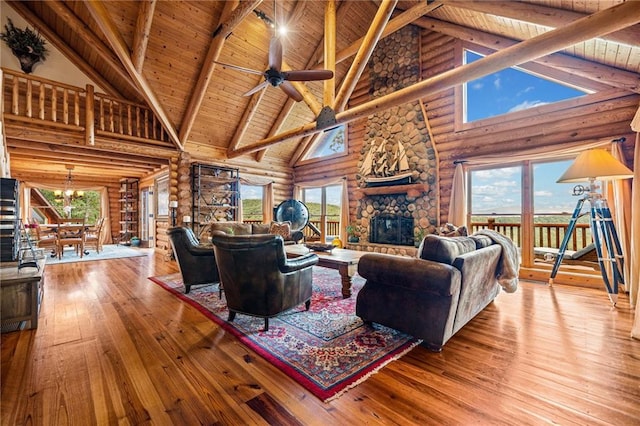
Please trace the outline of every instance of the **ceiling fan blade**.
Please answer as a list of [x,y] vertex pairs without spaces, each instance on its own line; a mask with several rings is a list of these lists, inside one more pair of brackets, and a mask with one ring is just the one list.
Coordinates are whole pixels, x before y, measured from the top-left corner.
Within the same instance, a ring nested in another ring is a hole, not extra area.
[[263,89],[269,84],[268,81],[264,81],[264,82],[256,86],[252,89],[245,93],[243,96],[250,96],[259,91]]
[[328,70],[293,70],[291,71],[286,71],[281,73],[284,79],[290,81],[311,81],[324,80],[331,79],[334,75],[332,71]]
[[272,37],[270,42],[269,53],[269,68],[275,69],[276,71],[280,71],[282,63],[283,50],[281,42],[278,37]]
[[216,61],[213,61],[214,63],[227,68],[236,70],[247,73],[259,75],[264,75],[264,72],[251,69],[235,65],[233,65]]
[[288,96],[297,102],[299,102],[303,100],[302,96],[292,84],[287,81],[283,81],[279,86]]

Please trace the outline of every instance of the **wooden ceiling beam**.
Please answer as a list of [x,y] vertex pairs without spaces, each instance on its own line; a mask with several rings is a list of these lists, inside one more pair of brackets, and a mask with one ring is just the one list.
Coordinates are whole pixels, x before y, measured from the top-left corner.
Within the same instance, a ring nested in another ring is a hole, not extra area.
[[[447,7],[461,8],[474,11],[480,13],[493,15],[502,18],[507,18],[547,27],[558,28],[589,15],[583,13],[549,7],[539,4],[533,4],[520,1],[516,2],[509,2],[508,8],[503,1],[483,1],[481,2],[452,0],[442,0]],[[637,45],[640,38],[640,26],[632,26],[610,33],[599,36],[602,40],[631,45]]]
[[326,0],[325,6],[324,29],[324,60],[325,68],[333,72],[333,75],[331,79],[324,80],[323,85],[323,105],[328,106],[334,106],[335,95],[336,47],[336,7],[335,0]]
[[370,57],[382,34],[397,3],[397,0],[383,0],[380,5],[367,33],[364,37],[361,45],[346,75],[341,84],[340,89],[332,105],[335,112],[343,111],[355,87],[365,68]]
[[181,140],[187,141],[188,139],[210,83],[212,75],[216,65],[214,61],[218,60],[223,46],[226,39],[231,33],[255,7],[257,7],[263,0],[253,0],[241,2],[233,1],[225,2],[224,7],[219,24],[213,33],[213,38],[208,50],[200,72],[196,84],[191,92],[192,94],[184,114],[181,126],[180,135]]
[[[392,34],[405,26],[412,23],[417,19],[427,14],[443,5],[441,1],[436,1],[432,3],[425,1],[419,1],[416,5],[405,11],[389,21],[381,34],[380,39]],[[336,64],[344,61],[357,53],[364,40],[364,36],[352,43],[344,49],[336,53]],[[318,59],[313,69],[320,69],[324,67],[324,60]],[[315,55],[317,58],[319,55]]]
[[142,0],[139,4],[139,8],[136,23],[136,27],[134,31],[134,35],[132,51],[131,55],[134,66],[138,73],[142,73],[143,66],[149,39],[150,35],[150,31],[156,6],[157,0]]
[[122,94],[108,81],[91,66],[77,53],[52,29],[42,20],[38,17],[22,2],[12,0],[7,2],[14,10],[45,37],[49,43],[57,48],[67,58],[82,72],[111,96],[123,98]]
[[242,117],[230,142],[229,149],[236,149],[240,141],[244,136],[249,127],[250,122],[255,114],[266,91],[264,90],[260,90],[252,95],[249,104],[245,110]]
[[73,157],[65,156],[57,156],[37,151],[27,153],[23,150],[14,148],[9,148],[9,152],[12,156],[12,161],[21,158],[25,160],[31,159],[35,161],[40,160],[50,162],[55,162],[74,165],[91,167],[101,169],[117,170],[121,173],[124,171],[128,171],[134,168],[140,171],[150,172],[159,168],[155,165],[143,165],[139,163],[115,163],[104,160],[106,159],[89,158],[79,155]]
[[[568,74],[588,79],[600,84],[604,83],[609,86],[628,90],[640,94],[640,81],[637,74],[602,64],[589,61],[561,53],[552,53],[529,61],[562,71]],[[414,24],[425,29],[444,34],[488,48],[494,51],[500,51],[523,43],[511,39],[475,30],[428,17],[423,17],[416,20]]]
[[107,39],[123,65],[140,90],[148,104],[162,123],[173,142],[178,149],[182,151],[184,149],[179,137],[174,126],[169,119],[162,106],[145,77],[136,70],[131,60],[127,45],[118,30],[103,4],[96,0],[89,0],[84,3],[87,8]]
[[[592,38],[628,27],[640,22],[640,9],[635,2],[624,2],[616,5],[573,22],[567,25],[522,42],[467,65],[452,69],[397,91],[336,114],[336,124],[348,123],[376,112],[419,99],[426,96],[513,66],[530,61]],[[269,146],[294,138],[313,134],[323,130],[317,128],[317,124],[313,122],[240,148],[230,154],[231,158],[257,151]]]
[[139,91],[131,78],[127,73],[119,62],[118,59],[104,42],[91,31],[89,29],[87,25],[83,22],[62,2],[58,0],[46,1],[46,4],[54,13],[64,20],[66,26],[78,35],[79,38],[89,45],[94,52],[111,68],[114,73],[124,80],[131,86],[132,90],[138,93]]

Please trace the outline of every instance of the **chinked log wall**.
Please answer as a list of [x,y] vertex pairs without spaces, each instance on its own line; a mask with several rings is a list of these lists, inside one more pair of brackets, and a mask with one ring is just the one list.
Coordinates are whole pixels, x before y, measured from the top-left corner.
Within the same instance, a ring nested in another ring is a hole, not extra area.
[[[526,149],[551,147],[558,148],[567,143],[582,140],[604,140],[630,133],[630,118],[638,108],[640,95],[615,89],[598,92],[575,99],[534,108],[485,121],[483,125],[471,126],[469,130],[457,131],[455,122],[456,108],[462,108],[462,104],[457,106],[455,89],[448,89],[423,98],[439,159],[440,224],[447,222],[455,160],[474,156],[498,154],[508,160],[509,154],[515,154]],[[364,138],[366,119],[350,122],[348,136],[349,156],[297,167],[295,171],[296,181],[313,180],[347,174],[350,195],[358,189],[355,176]],[[439,74],[458,65],[455,51],[461,51],[461,41],[449,36],[423,29],[421,36],[422,74],[423,79]],[[368,72],[363,74],[349,101],[350,108],[365,102],[369,99]],[[632,167],[634,142],[629,137],[623,146],[628,166]],[[349,210],[353,221],[356,208],[356,201],[351,196]]]

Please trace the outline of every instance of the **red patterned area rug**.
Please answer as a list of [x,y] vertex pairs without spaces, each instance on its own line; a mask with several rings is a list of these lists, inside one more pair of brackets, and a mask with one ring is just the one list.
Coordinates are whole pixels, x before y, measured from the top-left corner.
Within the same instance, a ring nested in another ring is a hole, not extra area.
[[340,277],[337,271],[314,266],[313,281],[313,293],[310,311],[304,311],[304,304],[269,320],[269,332],[263,332],[264,319],[238,314],[232,324],[226,321],[228,314],[223,292],[222,300],[218,295],[218,285],[192,287],[189,294],[185,294],[180,273],[149,278],[195,308],[238,338],[247,346],[276,366],[323,401],[328,402],[359,383],[391,361],[400,357],[421,342],[398,331],[377,324],[365,325],[355,314],[355,303],[358,292],[364,284],[364,279],[358,276],[354,277],[353,294],[350,299],[342,299]]

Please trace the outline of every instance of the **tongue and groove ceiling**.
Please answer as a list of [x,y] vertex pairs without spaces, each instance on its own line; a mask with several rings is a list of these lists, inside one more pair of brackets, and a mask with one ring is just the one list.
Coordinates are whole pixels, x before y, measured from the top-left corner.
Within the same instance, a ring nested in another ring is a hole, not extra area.
[[[262,77],[211,64],[211,59],[261,71],[267,69],[269,41],[273,31],[253,10],[279,22],[286,22],[290,32],[283,40],[284,60],[291,69],[306,69],[323,66],[325,22],[325,2],[297,0],[259,1],[117,1],[95,2],[69,1],[42,1],[8,2],[18,13],[90,78],[111,95],[149,104],[172,130],[176,150],[183,148],[197,158],[234,158],[233,149],[253,144],[269,136],[313,122],[323,102],[324,82],[304,82],[315,102],[315,113],[305,101],[292,104],[281,90],[270,86],[261,94],[245,97],[244,93],[263,81]],[[593,1],[546,0],[516,1],[422,1],[397,1],[391,20],[409,9],[420,10],[414,24],[435,31],[449,31],[453,28],[473,30],[518,41],[527,40],[583,17],[620,4],[617,0]],[[563,49],[562,53],[632,74],[640,74],[640,30],[637,23],[616,32],[587,40]],[[372,24],[379,9],[389,1],[336,1],[336,27],[335,48],[338,58],[335,70],[337,92],[354,58],[355,50],[343,60],[340,53],[360,44]],[[275,164],[288,165],[302,138],[298,137],[268,146],[265,152],[255,151],[243,154],[243,161],[260,160]],[[13,150],[12,158],[17,165],[29,153]],[[52,169],[59,168],[66,173],[57,156],[52,162]],[[281,120],[280,130],[273,126]]]

